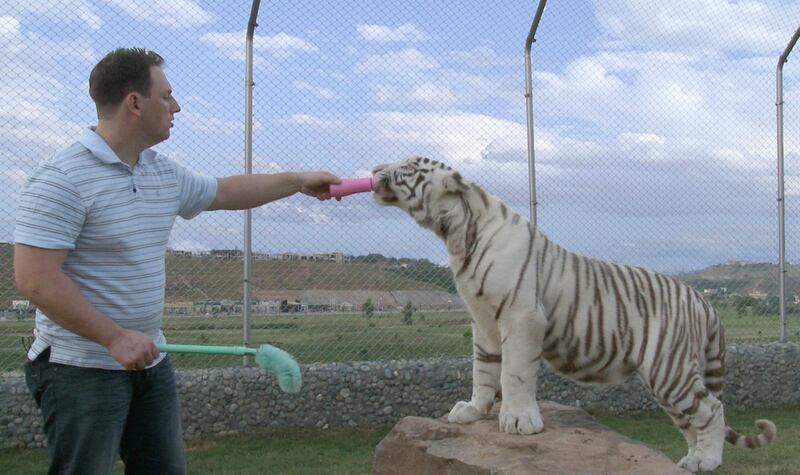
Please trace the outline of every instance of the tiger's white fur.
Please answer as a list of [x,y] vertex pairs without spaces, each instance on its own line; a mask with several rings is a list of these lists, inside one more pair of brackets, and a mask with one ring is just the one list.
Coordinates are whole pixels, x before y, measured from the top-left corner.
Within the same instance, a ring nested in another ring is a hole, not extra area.
[[375,197],[380,204],[397,206],[410,214],[421,226],[432,230],[445,241],[458,291],[471,313],[474,350],[472,398],[455,404],[447,417],[451,422],[470,423],[491,409],[498,389],[502,392],[499,429],[512,434],[535,434],[544,428],[535,395],[538,369],[542,358],[559,372],[584,383],[615,383],[637,373],[683,434],[690,448],[678,465],[691,471],[712,470],[721,465],[724,440],[741,447],[767,446],[776,436],[775,424],[765,419],[755,422],[763,433],[747,438],[726,426],[720,396],[724,385],[725,355],[724,331],[718,314],[698,292],[676,279],[643,268],[617,264],[576,255],[554,243],[498,199],[468,181],[450,167],[427,158],[417,157],[376,167],[373,172],[378,182]]

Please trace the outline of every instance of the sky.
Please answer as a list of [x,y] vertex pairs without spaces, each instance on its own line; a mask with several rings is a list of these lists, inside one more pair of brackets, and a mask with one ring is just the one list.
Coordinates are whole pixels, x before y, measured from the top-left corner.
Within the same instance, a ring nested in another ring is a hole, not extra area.
[[[777,263],[775,71],[778,57],[800,24],[800,4],[791,0],[677,0],[665,3],[629,0],[551,2],[541,20],[532,55],[538,228],[574,252],[677,273],[733,260]],[[523,49],[537,2],[472,1],[402,2],[292,0],[262,2],[254,42],[254,107],[253,168],[255,172],[326,169],[343,177],[367,176],[374,165],[417,155],[444,161],[527,217],[529,212]],[[64,2],[5,0],[0,15],[0,191],[0,241],[12,242],[16,195],[36,165],[79,138],[82,129],[96,122],[88,90],[88,72],[105,53],[119,46],[139,46],[158,51],[166,60],[165,71],[182,106],[170,139],[154,148],[197,172],[220,176],[242,173],[244,166],[245,27],[251,10],[248,1],[69,0]],[[322,203],[299,195],[253,211],[253,247],[256,252],[341,252],[354,255],[373,253],[446,262],[444,244],[397,209],[378,207],[367,194]],[[800,51],[797,47],[784,69],[787,236],[787,258],[800,262],[800,225]],[[243,248],[243,212],[214,212],[176,223],[169,246],[178,249]]]

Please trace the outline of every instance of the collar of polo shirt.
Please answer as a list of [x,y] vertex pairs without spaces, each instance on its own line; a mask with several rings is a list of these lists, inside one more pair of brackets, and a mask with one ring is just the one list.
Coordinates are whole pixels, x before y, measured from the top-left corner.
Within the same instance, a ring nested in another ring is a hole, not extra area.
[[[85,130],[79,142],[103,162],[108,164],[119,163],[124,163],[102,137],[96,133],[94,125]],[[155,156],[156,152],[150,149],[146,149],[139,155],[139,164],[146,160]]]

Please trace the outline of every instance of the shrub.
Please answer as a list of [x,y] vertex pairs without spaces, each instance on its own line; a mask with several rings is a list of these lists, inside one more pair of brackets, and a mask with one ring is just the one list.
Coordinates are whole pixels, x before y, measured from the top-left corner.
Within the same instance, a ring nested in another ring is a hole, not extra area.
[[371,299],[367,299],[367,301],[363,304],[362,309],[362,315],[366,318],[372,318],[374,315],[375,308],[373,303],[372,303]]

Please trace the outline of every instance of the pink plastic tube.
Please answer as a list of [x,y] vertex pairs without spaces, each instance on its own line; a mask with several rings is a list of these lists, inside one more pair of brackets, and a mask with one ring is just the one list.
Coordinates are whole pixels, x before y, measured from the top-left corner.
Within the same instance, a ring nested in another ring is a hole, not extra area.
[[330,195],[337,199],[351,194],[365,192],[373,191],[373,181],[372,177],[365,177],[367,178],[342,179],[342,183],[337,185],[330,185]]

